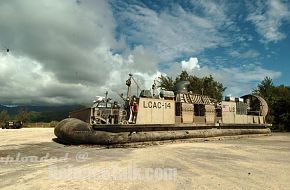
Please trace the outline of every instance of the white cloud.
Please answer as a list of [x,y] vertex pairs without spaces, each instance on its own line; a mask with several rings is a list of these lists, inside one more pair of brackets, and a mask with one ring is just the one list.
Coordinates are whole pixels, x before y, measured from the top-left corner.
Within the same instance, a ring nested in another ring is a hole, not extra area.
[[[142,46],[138,46],[131,50],[124,45],[124,40],[116,41],[115,36],[116,24],[110,7],[107,2],[103,0],[95,1],[83,1],[79,4],[74,1],[63,1],[53,0],[49,1],[39,0],[33,0],[26,2],[19,0],[13,1],[0,1],[0,26],[1,30],[0,41],[0,46],[7,47],[12,51],[8,54],[0,54],[0,75],[2,84],[0,87],[0,103],[14,104],[29,103],[35,104],[48,103],[58,104],[79,103],[89,102],[95,95],[102,94],[109,89],[116,91],[127,91],[124,82],[127,77],[128,73],[133,73],[142,72],[145,77],[156,75],[158,61],[153,52],[147,49]],[[112,49],[120,49],[125,49],[124,54],[113,53]],[[112,93],[111,96],[116,96],[116,93]],[[14,10],[18,10],[16,15]]]
[[188,55],[196,54],[208,48],[213,48],[222,45],[226,45],[230,41],[224,34],[219,32],[219,29],[224,26],[232,24],[225,14],[225,12],[223,5],[214,2],[192,1],[199,9],[204,15],[201,16],[193,12],[184,10],[177,2],[169,9],[160,10],[158,12],[138,3],[128,3],[124,1],[115,1],[111,4],[118,10],[115,14],[122,32],[126,35],[127,40],[135,44],[141,43],[146,47],[153,49],[161,60],[162,61],[172,61],[179,57],[183,54]]
[[233,50],[229,52],[229,55],[236,58],[244,58],[242,59],[251,58],[255,58],[259,56],[261,54],[255,50],[249,50],[242,52],[243,51]]
[[199,63],[198,65],[198,59],[196,57],[192,57],[187,61],[183,60],[182,62],[181,60],[181,66],[183,70],[190,71],[194,69],[199,69],[200,67]]
[[[220,66],[207,66],[192,56],[207,49],[225,45],[231,41],[219,30],[226,26],[231,27],[235,26],[225,13],[225,5],[210,1],[192,1],[203,15],[187,10],[176,4],[171,10],[167,9],[158,12],[143,6],[127,4],[126,10],[121,10],[120,15],[113,15],[112,10],[107,1],[103,0],[95,1],[85,0],[78,4],[74,1],[42,0],[33,0],[27,1],[15,0],[13,1],[0,1],[0,47],[8,47],[12,51],[7,54],[0,54],[0,103],[15,104],[25,103],[38,104],[47,103],[60,104],[83,103],[90,102],[95,95],[102,95],[108,90],[111,96],[117,97],[117,93],[126,92],[125,81],[128,77],[128,73],[133,73],[138,83],[145,89],[150,89],[154,79],[165,72],[170,76],[174,77],[184,69],[198,76],[205,76],[211,74],[237,94],[241,91],[241,85],[252,84],[265,76],[278,77],[280,73],[264,69],[260,67],[250,69]],[[130,28],[123,27],[119,39],[116,39],[117,22],[123,23],[131,23]],[[255,57],[258,53],[250,52],[237,52],[239,56]],[[159,64],[169,62],[173,63],[168,69],[160,68]],[[190,58],[178,63],[174,60],[182,56]],[[128,45],[126,40],[134,42]]]
[[31,103],[35,104],[40,103],[47,103],[60,104],[72,103],[75,99],[82,100],[86,99],[87,89],[84,85],[78,84],[66,83],[62,83],[58,81],[53,73],[48,71],[44,71],[43,66],[39,62],[30,59],[26,57],[16,57],[9,55],[4,56],[0,56],[0,74],[1,88],[0,98],[3,103],[5,102],[15,104],[20,104]]
[[249,5],[250,14],[248,16],[247,20],[252,22],[256,27],[257,32],[263,37],[263,41],[266,42],[275,42],[283,39],[286,37],[285,33],[281,32],[280,28],[282,24],[282,22],[286,21],[290,22],[290,12],[288,9],[287,4],[286,4],[279,0],[268,0],[267,2],[263,1],[256,1],[256,6]]

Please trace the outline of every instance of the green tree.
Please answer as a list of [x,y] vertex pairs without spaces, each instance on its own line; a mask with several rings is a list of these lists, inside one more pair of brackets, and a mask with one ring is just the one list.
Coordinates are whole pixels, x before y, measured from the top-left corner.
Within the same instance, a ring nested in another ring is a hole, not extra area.
[[221,101],[223,96],[223,92],[225,91],[226,87],[223,87],[223,84],[218,82],[219,81],[215,81],[211,75],[208,77],[206,77],[202,78],[203,93],[220,101]]
[[266,76],[258,85],[256,90],[254,90],[254,93],[257,93],[264,96],[264,97],[268,97],[272,94],[274,87],[272,80],[270,77]]
[[175,80],[176,83],[180,81],[183,81],[190,80],[190,76],[186,71],[182,71],[180,75],[178,76],[177,77]]
[[2,110],[0,113],[0,124],[2,124],[9,120],[9,118],[10,118],[8,113],[7,110]]
[[30,111],[28,114],[28,116],[27,121],[33,123],[38,121],[41,116],[41,113],[39,112],[34,111]]
[[15,115],[15,120],[26,122],[28,120],[29,116],[29,112],[25,110],[21,110],[21,112],[20,110],[16,116]]
[[170,77],[161,75],[159,78],[158,83],[159,83],[158,87],[162,88],[160,89],[170,90],[170,91],[174,90],[174,86],[175,84],[172,78]]

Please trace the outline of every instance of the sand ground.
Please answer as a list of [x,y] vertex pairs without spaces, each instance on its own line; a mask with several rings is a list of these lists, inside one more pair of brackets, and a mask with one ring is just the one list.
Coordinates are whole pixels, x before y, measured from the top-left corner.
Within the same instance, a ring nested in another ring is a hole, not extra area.
[[55,138],[52,128],[26,128],[17,130],[0,130],[0,189],[99,189],[199,189],[290,189],[290,133],[279,133],[269,136],[235,139],[227,139],[216,141],[177,143],[169,143],[161,145],[147,146],[140,148],[106,148],[95,146],[69,146],[56,143],[51,139]]

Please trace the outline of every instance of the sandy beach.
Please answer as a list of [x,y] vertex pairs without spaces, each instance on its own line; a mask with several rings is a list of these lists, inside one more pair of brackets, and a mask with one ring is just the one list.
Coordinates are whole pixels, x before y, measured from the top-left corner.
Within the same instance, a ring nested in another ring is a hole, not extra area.
[[54,135],[52,128],[25,128],[17,130],[0,130],[0,189],[114,189],[240,189],[290,189],[290,133],[275,133],[269,136],[234,139],[227,139],[211,141],[189,142],[179,142],[135,148],[130,147],[116,148],[111,148],[95,146],[71,146],[59,144],[53,141]]

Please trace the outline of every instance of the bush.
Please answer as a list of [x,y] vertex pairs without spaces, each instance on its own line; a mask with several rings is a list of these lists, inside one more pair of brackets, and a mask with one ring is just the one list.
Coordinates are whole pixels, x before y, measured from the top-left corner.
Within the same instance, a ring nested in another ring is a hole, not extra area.
[[58,123],[58,121],[51,121],[50,123],[50,127],[51,127],[55,128]]

